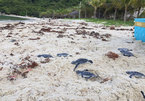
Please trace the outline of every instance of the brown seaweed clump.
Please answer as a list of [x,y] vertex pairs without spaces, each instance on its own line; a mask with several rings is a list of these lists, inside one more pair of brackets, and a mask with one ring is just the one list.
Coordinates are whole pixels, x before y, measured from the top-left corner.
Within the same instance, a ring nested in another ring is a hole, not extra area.
[[0,67],[0,72],[3,68],[4,67]]
[[98,32],[92,31],[90,34],[90,36],[94,36],[92,37],[99,39],[100,38],[100,34]]
[[115,30],[115,26],[110,26],[110,30]]
[[80,30],[76,29],[76,34],[79,35],[85,35],[89,33],[85,30]]
[[39,37],[35,38],[29,38],[29,40],[39,40],[41,38]]
[[51,28],[43,28],[39,31],[46,32],[50,32]]
[[11,68],[12,71],[9,73],[7,79],[11,81],[16,80],[16,79],[18,76],[22,76],[23,78],[27,78],[27,74],[31,71],[33,71],[31,70],[38,66],[38,63],[34,61],[30,60],[30,56],[28,56],[26,57],[23,59],[22,58],[22,62],[19,64],[17,64],[12,67]]
[[113,80],[110,78],[104,78],[106,79],[102,79],[104,80],[99,83],[104,83],[110,80]]
[[114,60],[119,57],[119,55],[110,51],[106,54],[104,54],[110,58],[112,58]]
[[51,61],[49,60],[51,59],[47,58],[43,61],[39,61],[42,63],[47,63]]
[[58,35],[57,38],[61,38],[65,37],[65,35]]
[[50,28],[43,28],[38,32],[52,32],[59,33],[63,33],[67,30],[66,29],[62,29],[64,30],[62,31],[50,30],[53,28],[48,27]]
[[38,66],[38,63],[34,62],[36,61],[32,61],[30,62],[32,63],[28,64],[28,68],[34,68]]
[[80,24],[85,26],[89,25],[87,23],[83,22],[82,22]]

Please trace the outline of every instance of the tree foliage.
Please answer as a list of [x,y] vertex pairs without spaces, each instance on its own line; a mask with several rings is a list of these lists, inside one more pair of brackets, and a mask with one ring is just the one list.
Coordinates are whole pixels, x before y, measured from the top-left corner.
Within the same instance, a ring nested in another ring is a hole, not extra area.
[[[9,14],[24,15],[40,17],[67,17],[65,16],[71,13],[71,12],[80,10],[81,12],[81,17],[86,18],[94,16],[96,18],[107,18],[116,20],[117,19],[124,19],[125,22],[129,16],[133,15],[134,12],[138,12],[137,14],[139,17],[141,9],[145,7],[145,0],[0,0],[0,12],[3,13]],[[81,7],[80,9],[79,5],[81,1]],[[145,17],[143,13],[141,17]]]
[[74,6],[78,5],[78,3],[82,0],[0,0],[0,12],[2,13],[11,14],[24,15],[35,16],[39,17],[39,16],[44,14],[44,12],[47,13],[48,11],[49,15],[52,10],[55,12],[57,12],[63,10],[65,11],[61,11],[64,13],[66,10],[64,9],[70,8],[74,8]]

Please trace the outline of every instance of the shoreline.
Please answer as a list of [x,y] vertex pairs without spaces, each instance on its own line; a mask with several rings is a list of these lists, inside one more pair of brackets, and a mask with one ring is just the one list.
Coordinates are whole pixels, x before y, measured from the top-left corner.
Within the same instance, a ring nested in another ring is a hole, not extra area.
[[0,14],[2,15],[9,16],[22,18],[31,19],[40,19],[36,17],[24,16],[16,15],[10,14]]
[[26,16],[22,16],[10,14],[9,15],[7,14],[1,14],[1,15],[13,17],[25,18],[27,20],[0,20],[0,22],[4,24],[9,23],[22,22],[27,22],[25,23],[30,22],[34,22],[39,20],[43,20],[41,18],[33,17]]

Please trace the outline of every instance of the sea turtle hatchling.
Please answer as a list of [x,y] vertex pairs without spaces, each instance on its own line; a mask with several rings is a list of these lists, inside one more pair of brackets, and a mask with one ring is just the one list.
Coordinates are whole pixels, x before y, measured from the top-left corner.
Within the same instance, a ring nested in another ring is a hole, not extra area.
[[118,48],[119,51],[132,51],[132,49],[124,48]]
[[58,53],[57,56],[59,57],[63,57],[72,56],[67,53]]
[[90,71],[86,69],[84,70],[80,71],[82,70],[77,70],[76,73],[77,75],[81,76],[81,77],[86,79],[86,81],[89,79],[93,79],[100,78],[100,76],[98,74],[90,72]]
[[128,56],[129,57],[134,56],[133,53],[129,52],[131,51],[133,51],[126,48],[118,48],[118,49],[124,56]]
[[141,91],[141,95],[142,94],[144,99],[145,99],[145,95],[143,91]]
[[132,78],[133,76],[137,78],[145,78],[145,75],[142,73],[134,71],[127,71],[125,72],[131,76],[128,77]]
[[37,57],[41,57],[48,58],[52,58],[53,56],[49,54],[40,54],[42,55],[38,55]]
[[73,70],[74,72],[76,68],[81,64],[88,63],[86,62],[94,63],[92,62],[94,61],[90,60],[84,58],[80,58],[80,59],[75,60],[77,61],[72,61],[71,64],[75,64],[76,65],[74,69]]

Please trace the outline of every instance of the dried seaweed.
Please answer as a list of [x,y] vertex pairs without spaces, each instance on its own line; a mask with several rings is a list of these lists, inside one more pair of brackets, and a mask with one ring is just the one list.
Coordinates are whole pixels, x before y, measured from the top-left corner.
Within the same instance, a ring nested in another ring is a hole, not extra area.
[[52,30],[50,32],[60,33],[64,33],[64,31],[60,31]]
[[107,40],[103,38],[102,37],[102,41],[109,41]]
[[7,24],[6,26],[0,28],[0,29],[4,30],[5,29],[12,30],[15,26],[11,24]]
[[51,59],[47,58],[43,61],[39,61],[42,63],[47,63],[51,61],[49,60]]
[[88,24],[84,22],[82,22],[79,24],[87,26]]
[[30,56],[25,57],[23,60],[28,60],[29,61],[30,60]]
[[102,39],[102,41],[109,41],[105,38],[110,38],[111,36],[111,34],[105,34],[101,35],[97,32],[93,31],[88,35],[98,39]]
[[65,37],[65,35],[58,35],[57,38],[61,38]]
[[85,30],[80,30],[76,29],[76,34],[79,35],[84,35],[89,33]]
[[22,74],[21,73],[21,71],[16,68],[13,68],[12,75]]
[[18,23],[13,24],[16,26],[19,25],[24,25],[26,23],[22,22],[20,22]]
[[39,40],[41,38],[39,37],[35,38],[29,38],[29,40]]
[[38,32],[50,32],[51,28],[50,27],[48,28],[43,28]]
[[10,74],[9,72],[8,78],[7,76],[8,80],[13,81],[11,80],[16,80],[16,77],[20,76],[19,75],[25,78],[28,76],[26,75],[30,72],[29,71],[33,70],[30,68],[34,68],[38,66],[38,65],[39,64],[34,61],[30,60],[30,56],[25,57],[23,60],[22,58],[22,62],[20,64],[16,64],[11,67],[12,70]]
[[87,38],[84,34],[82,37],[83,38]]
[[120,29],[116,29],[114,30],[121,31],[119,30],[124,31],[133,31],[133,29],[129,29],[121,28]]
[[53,32],[60,33],[64,33],[66,31],[62,31],[50,30],[53,28],[48,27],[50,28],[43,28],[38,32]]
[[106,79],[102,79],[104,80],[99,83],[104,83],[112,79],[110,78],[104,78]]
[[38,63],[34,62],[36,61],[31,61],[31,63],[29,63],[27,67],[30,68],[34,68],[38,66]]
[[11,81],[16,80],[16,76],[10,75],[7,77],[7,80]]
[[28,73],[30,72],[28,71],[26,71],[21,74],[22,76],[22,77],[26,78]]
[[11,52],[10,56],[14,56],[13,52],[12,54]]
[[11,36],[12,34],[12,33],[7,33],[9,34],[5,37],[13,37]]
[[33,33],[37,33],[39,35],[44,35],[44,33],[40,30],[41,31],[36,31],[32,30]]
[[100,28],[103,29],[107,29],[104,27]]
[[78,55],[81,53],[77,52],[74,54]]
[[115,26],[110,26],[110,30],[115,30]]
[[111,34],[102,34],[104,35],[100,35],[105,37],[107,38],[110,38],[111,36]]
[[17,42],[13,44],[19,46],[19,43]]
[[114,60],[119,57],[119,55],[110,51],[106,54],[104,54],[110,58],[112,58]]
[[92,31],[89,35],[94,37],[95,38],[99,39],[100,38],[100,34],[98,32]]
[[30,73],[28,72],[32,70],[31,69],[27,69],[27,70],[21,73],[21,76],[25,78],[26,78],[28,73]]
[[72,41],[69,43],[77,43],[73,41]]
[[4,67],[0,67],[0,72],[3,68]]

